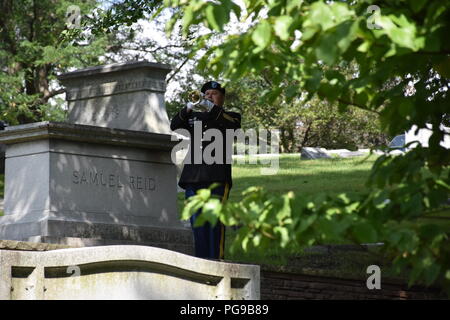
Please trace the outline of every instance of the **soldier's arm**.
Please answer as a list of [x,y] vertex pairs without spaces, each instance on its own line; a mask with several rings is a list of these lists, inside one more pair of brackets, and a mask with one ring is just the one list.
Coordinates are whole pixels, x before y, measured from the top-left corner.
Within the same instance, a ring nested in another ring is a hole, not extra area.
[[184,107],[172,118],[170,126],[171,130],[173,131],[180,128],[189,129],[188,122],[188,121],[191,111],[188,111],[187,107]]
[[241,128],[241,115],[238,113],[234,113],[230,114],[224,111],[224,109],[220,107],[215,105],[209,113],[208,121],[212,126],[217,127],[228,129],[237,129]]

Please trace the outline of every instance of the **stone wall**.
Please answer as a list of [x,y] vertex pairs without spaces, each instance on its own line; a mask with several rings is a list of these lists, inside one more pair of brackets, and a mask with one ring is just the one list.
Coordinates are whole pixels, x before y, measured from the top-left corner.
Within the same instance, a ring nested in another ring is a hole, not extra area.
[[75,248],[65,248],[61,245],[25,243],[14,241],[0,241],[0,300],[56,300],[69,299],[82,300],[111,299],[202,300],[218,299],[223,300],[251,300],[260,298],[260,266],[211,261],[155,247],[127,245]]
[[[218,298],[218,293],[222,292],[220,297],[225,299],[260,298],[264,300],[301,300],[322,299],[333,300],[337,299],[346,300],[401,299],[405,300],[426,299],[447,299],[438,289],[415,286],[408,288],[406,284],[397,280],[382,278],[380,290],[369,290],[366,286],[366,279],[356,277],[316,275],[306,272],[280,271],[268,266],[257,266],[218,262],[214,262],[156,248],[139,246],[116,246],[62,250],[70,247],[66,245],[0,240],[0,259],[4,277],[0,279],[0,287],[4,287],[2,299],[27,299],[38,298],[43,299],[60,298],[89,299],[101,297],[105,290],[100,290],[95,297],[95,290],[100,288],[107,279],[122,283],[121,289],[114,293],[114,288],[110,288],[108,299],[125,290],[121,298],[128,299],[153,298],[166,299],[176,299],[182,297],[191,299]],[[151,279],[151,274],[158,274],[157,278],[176,276],[181,283],[168,283],[179,288],[170,291],[158,290],[149,291],[152,281],[161,282],[156,279]],[[46,294],[41,296],[31,295],[26,288],[34,283],[42,285]],[[44,281],[38,282],[31,269],[31,265],[44,266]],[[114,278],[114,271],[129,274],[127,279]],[[141,277],[140,281],[147,282],[147,287],[132,281],[134,277]],[[229,282],[229,291],[220,289],[219,283]],[[84,279],[75,277],[76,266],[80,266],[79,270]],[[54,288],[57,282],[61,293],[55,294]],[[52,255],[38,255],[45,252],[53,251]],[[229,276],[229,281],[222,281],[224,275]],[[81,295],[75,295],[81,290],[87,290]],[[69,290],[63,290],[64,286],[68,286]],[[113,274],[105,278],[106,273]],[[188,287],[195,290],[183,290]]]
[[439,293],[439,289],[435,288],[427,288],[419,286],[414,286],[408,289],[407,285],[399,282],[382,281],[380,290],[375,289],[371,290],[367,289],[365,280],[351,279],[345,279],[334,277],[326,277],[295,273],[270,271],[261,269],[261,300],[291,300],[322,299],[335,300],[333,299],[354,300],[390,299],[446,299],[446,296]]

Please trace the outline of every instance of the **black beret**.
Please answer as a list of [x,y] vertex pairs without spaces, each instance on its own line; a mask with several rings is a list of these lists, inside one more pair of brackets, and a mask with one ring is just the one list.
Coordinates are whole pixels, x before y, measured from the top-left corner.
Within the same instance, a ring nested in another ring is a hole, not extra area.
[[220,84],[221,83],[219,83],[215,81],[210,81],[208,82],[207,82],[202,86],[201,91],[203,93],[210,89],[215,89],[221,91],[225,96],[225,88],[222,88]]

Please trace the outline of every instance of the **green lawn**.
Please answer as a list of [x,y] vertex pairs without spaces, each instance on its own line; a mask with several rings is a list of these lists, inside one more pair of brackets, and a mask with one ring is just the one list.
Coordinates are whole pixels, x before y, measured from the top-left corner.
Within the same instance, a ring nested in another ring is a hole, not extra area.
[[[330,194],[338,194],[342,192],[357,194],[365,191],[365,182],[367,178],[371,167],[377,156],[353,158],[347,159],[339,158],[312,160],[300,160],[299,155],[281,154],[279,160],[279,169],[277,173],[273,175],[261,175],[261,168],[269,167],[269,164],[264,165],[260,164],[234,164],[232,173],[233,177],[233,186],[230,192],[230,200],[235,201],[239,201],[242,191],[251,186],[263,186],[265,189],[274,194],[282,194],[292,191],[299,195],[311,195],[321,192],[326,192]],[[184,205],[184,195],[179,192],[178,199],[178,203],[180,211]]]
[[[325,192],[329,194],[338,194],[344,192],[352,194],[363,193],[366,189],[365,184],[373,164],[377,156],[351,158],[347,159],[339,158],[312,160],[300,160],[298,155],[282,154],[279,160],[279,169],[276,175],[261,175],[260,169],[269,165],[233,164],[233,187],[230,193],[230,200],[239,200],[242,191],[253,185],[262,186],[272,194],[282,194],[293,190],[296,195],[311,195],[321,192]],[[392,278],[398,278],[389,267],[389,263],[377,253],[377,248],[366,251],[335,251],[327,254],[315,253],[281,252],[277,249],[268,249],[264,253],[250,252],[245,253],[241,250],[230,252],[231,243],[237,233],[230,228],[226,230],[226,252],[225,257],[227,261],[246,263],[254,263],[263,265],[267,268],[272,268],[284,270],[299,271],[320,275],[348,277],[366,277],[366,266],[373,264],[383,266],[385,276]],[[178,198],[180,212],[184,204],[184,193],[179,193]],[[444,220],[438,223],[450,224],[449,220]],[[443,217],[449,217],[449,213],[443,213]]]
[[238,164],[233,165],[233,187],[229,198],[233,200],[238,200],[241,192],[248,187],[254,185],[262,186],[269,191],[275,194],[282,194],[289,191],[293,191],[298,194],[310,195],[319,192],[324,192],[335,194],[343,192],[356,193],[363,191],[365,182],[371,167],[377,156],[372,156],[368,159],[364,158],[357,158],[347,159],[339,158],[312,160],[300,160],[299,155],[284,154],[280,156],[278,172],[274,175],[261,175],[261,168],[270,166],[268,165]]
[[[299,155],[282,154],[279,160],[279,171],[274,175],[261,175],[260,169],[269,165],[238,164],[233,166],[233,187],[230,194],[230,200],[239,200],[241,192],[250,186],[255,185],[262,186],[273,194],[283,194],[293,190],[296,195],[312,195],[322,192],[330,194],[338,194],[344,192],[352,194],[362,193],[366,188],[365,183],[376,156],[352,158],[338,158],[311,160],[300,160]],[[255,252],[246,253],[240,250],[232,253],[229,249],[236,233],[228,227],[226,235],[226,260],[272,265],[288,265],[297,269],[308,268],[320,261],[320,266],[335,266],[338,260],[318,254],[289,254],[269,249],[262,254]],[[345,269],[350,270],[347,265],[348,259],[340,259]],[[360,259],[370,259],[371,257],[362,256],[359,252]],[[324,268],[314,268],[318,270]]]
[[[282,154],[279,159],[279,171],[273,175],[262,175],[260,169],[264,167],[268,168],[271,164],[233,164],[233,186],[230,193],[230,200],[238,201],[242,191],[251,186],[262,186],[272,194],[282,194],[292,190],[298,195],[311,195],[321,192],[326,192],[330,194],[338,194],[343,192],[356,194],[363,192],[366,188],[365,184],[371,168],[377,156],[350,158],[339,158],[312,160],[300,160],[300,155]],[[286,253],[282,253],[275,250],[268,250],[262,254],[254,252],[248,253],[241,251],[231,252],[229,248],[236,234],[231,228],[227,228],[226,235],[226,260],[248,263],[266,264],[275,266],[285,264],[287,258]],[[313,253],[307,254],[289,254],[289,264],[297,269],[319,264],[323,266],[336,266],[337,262],[341,266],[339,269],[344,269],[351,273],[351,259],[344,255],[325,256]],[[358,254],[358,260],[366,262],[373,260],[373,254],[360,252],[353,254],[353,258]],[[184,196],[182,192],[178,194],[180,212],[184,204]],[[330,271],[335,272],[337,268],[333,267]]]

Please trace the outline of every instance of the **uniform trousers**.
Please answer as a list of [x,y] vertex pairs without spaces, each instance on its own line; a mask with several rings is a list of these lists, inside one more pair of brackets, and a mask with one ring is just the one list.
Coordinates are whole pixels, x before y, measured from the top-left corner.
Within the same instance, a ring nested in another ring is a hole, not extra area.
[[[194,227],[196,219],[202,213],[200,208],[190,219],[191,226],[193,231],[194,238],[195,256],[197,257],[209,259],[224,259],[225,235],[225,226],[218,220],[215,226],[212,226],[209,222],[205,222],[204,226]],[[186,199],[196,194],[197,190],[207,188],[213,183],[193,183],[186,186],[185,191],[185,197]],[[222,203],[228,198],[230,188],[228,183],[222,183],[212,190],[212,194],[220,196]]]

